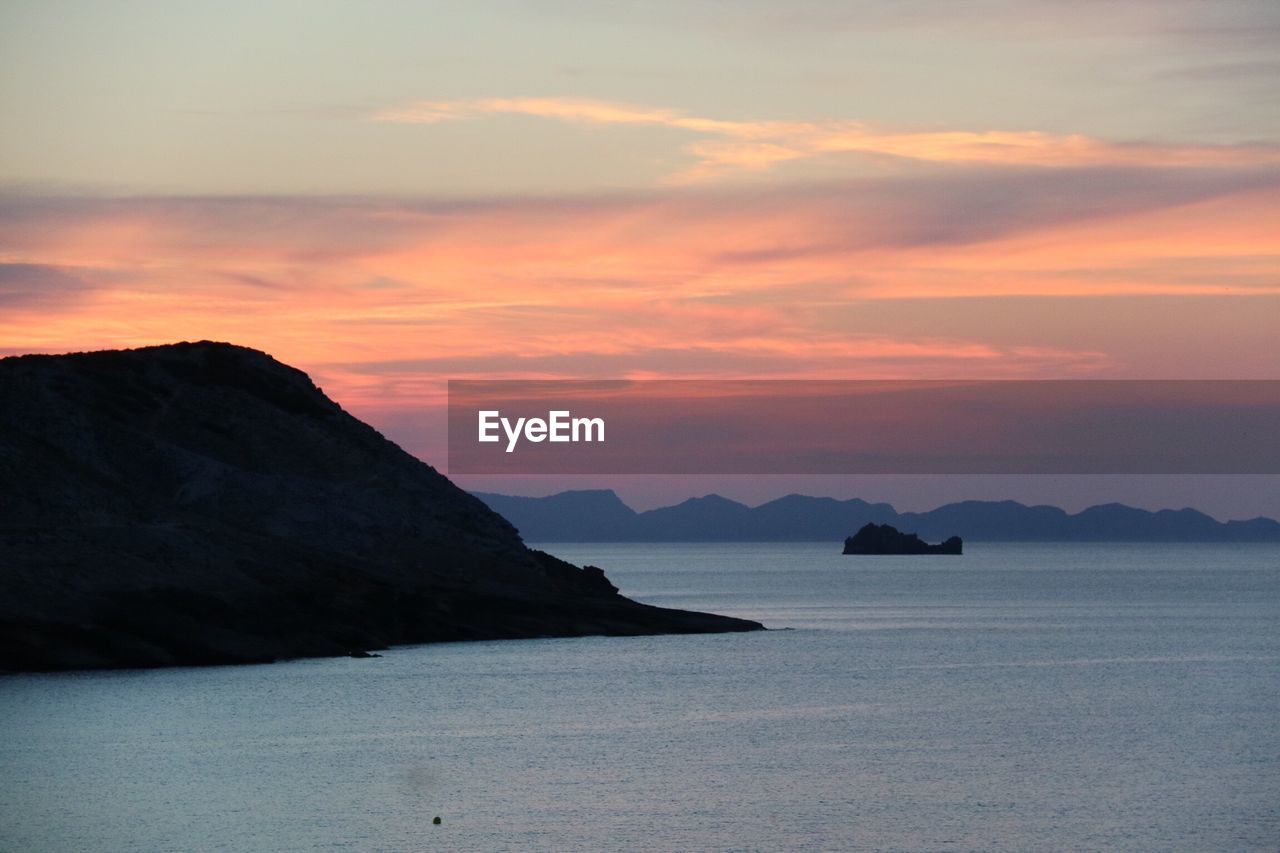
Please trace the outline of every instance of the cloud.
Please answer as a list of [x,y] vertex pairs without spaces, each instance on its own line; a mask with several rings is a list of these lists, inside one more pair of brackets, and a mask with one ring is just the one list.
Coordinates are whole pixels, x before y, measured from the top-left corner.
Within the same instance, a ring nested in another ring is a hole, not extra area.
[[1184,66],[1155,73],[1154,77],[1181,82],[1192,81],[1202,81],[1231,83],[1244,82],[1273,86],[1280,82],[1280,61],[1269,59],[1252,61],[1230,61]]
[[[421,369],[402,373],[325,367],[319,381],[342,401],[390,407],[415,405],[443,375],[667,375],[912,376],[1090,375],[1124,367],[1122,357],[1176,334],[1154,323],[1102,324],[1105,299],[1136,295],[1213,298],[1218,309],[1179,314],[1178,330],[1206,321],[1231,330],[1228,352],[1259,374],[1275,368],[1274,348],[1244,323],[1261,309],[1241,306],[1245,297],[1280,297],[1280,263],[1272,224],[1280,213],[1280,169],[1099,169],[969,169],[818,185],[668,189],[626,194],[445,200],[429,198],[48,198],[0,194],[0,257],[10,265],[0,287],[0,341],[25,350],[76,350],[208,338],[242,342],[304,367],[402,361]],[[1011,313],[1014,299],[1094,300],[1090,312]],[[1166,376],[1205,362],[1197,351],[1164,348]],[[884,302],[921,306],[894,312],[874,306]],[[932,328],[913,321],[928,305]]]
[[651,0],[643,4],[603,4],[589,0],[540,0],[536,12],[543,17],[549,9],[580,18],[635,27],[638,23],[662,27],[677,19],[681,26],[711,29],[717,37],[743,35],[775,41],[781,37],[846,38],[852,33],[943,32],[950,39],[978,36],[1010,38],[1078,41],[1083,38],[1163,38],[1185,45],[1214,45],[1239,50],[1242,46],[1271,47],[1280,28],[1280,13],[1272,0],[1164,0],[1142,3],[1117,3],[1112,0],[903,0],[891,4],[877,0],[790,0],[786,4],[765,0]]
[[734,173],[767,171],[784,162],[846,155],[948,164],[975,164],[1006,167],[1247,167],[1280,163],[1280,146],[1264,144],[1229,145],[1111,142],[1078,134],[1060,135],[1036,131],[895,129],[858,121],[737,121],[702,117],[674,110],[570,98],[495,98],[459,101],[420,101],[373,114],[375,121],[414,124],[430,124],[494,115],[521,115],[584,124],[662,126],[701,137],[685,146],[695,164],[667,178],[673,184],[693,183]]
[[[651,296],[679,300],[840,281],[846,295],[876,287],[870,270],[889,264],[923,279],[964,258],[963,271],[1007,269],[1011,257],[1041,270],[1078,270],[1104,254],[1116,254],[1093,270],[1148,270],[1150,285],[1160,286],[1158,266],[1170,270],[1180,257],[1196,257],[1196,273],[1208,278],[1230,258],[1251,258],[1248,281],[1264,283],[1275,253],[1265,225],[1280,202],[1280,169],[966,169],[935,175],[757,189],[683,190],[592,196],[495,198],[465,202],[429,199],[327,198],[39,198],[0,195],[0,243],[17,279],[39,273],[68,289],[89,269],[115,271],[114,289],[168,290],[180,274],[187,290],[235,290],[243,300],[299,299],[324,288],[342,288],[347,305],[395,305],[374,319],[393,324],[452,309],[479,312],[516,306],[567,305],[566,293],[588,293],[615,303]],[[1041,293],[1047,280],[1027,278],[1022,292]],[[926,255],[932,263],[927,274],[915,266]],[[970,296],[981,283],[968,281]]]
[[903,334],[899,339],[882,334],[829,334],[800,348],[788,335],[719,341],[680,346],[663,343],[622,349],[567,347],[565,351],[529,353],[521,348],[441,357],[316,363],[311,368],[323,387],[341,389],[341,399],[363,406],[442,405],[447,401],[445,378],[505,378],[516,375],[528,378],[656,379],[660,378],[850,378],[850,365],[858,365],[858,377],[893,378],[963,374],[967,378],[1015,378],[1029,376],[1091,376],[1114,366],[1113,360],[1105,353],[1083,349],[1028,346],[993,346],[960,338]]
[[75,298],[92,289],[93,285],[82,276],[59,267],[35,263],[0,263],[0,309],[49,309]]
[[1060,170],[971,168],[928,175],[780,186],[761,189],[707,188],[596,195],[497,197],[464,201],[427,198],[313,197],[212,197],[54,198],[0,194],[0,244],[10,262],[48,263],[50,253],[75,258],[74,266],[160,270],[170,263],[201,262],[244,273],[241,280],[262,288],[282,286],[282,264],[319,270],[357,258],[391,258],[406,252],[429,252],[436,269],[446,269],[450,257],[472,247],[499,262],[544,265],[562,260],[574,264],[573,279],[619,280],[599,255],[614,255],[630,246],[658,266],[689,257],[752,266],[831,254],[974,243],[1076,223],[1091,223],[1246,194],[1280,191],[1280,169],[1186,169],[1118,167]]

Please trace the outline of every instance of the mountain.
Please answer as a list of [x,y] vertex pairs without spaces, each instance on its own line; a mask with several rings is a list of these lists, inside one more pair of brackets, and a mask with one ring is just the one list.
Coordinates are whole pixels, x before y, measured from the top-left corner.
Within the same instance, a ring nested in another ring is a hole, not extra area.
[[871,523],[882,523],[896,518],[897,514],[892,506],[886,503],[869,503],[860,499],[840,500],[824,497],[817,498],[791,494],[756,507],[750,511],[757,529],[777,540],[816,541],[830,539],[829,531],[838,527],[847,533],[846,522]]
[[636,522],[639,538],[648,540],[667,539],[678,541],[696,541],[703,538],[706,531],[747,529],[750,524],[751,510],[744,505],[717,495],[711,495],[699,498],[691,498],[676,506],[660,508],[638,514]]
[[499,495],[483,495],[482,500],[493,510],[505,518],[521,518],[526,526],[542,532],[544,541],[609,541],[619,538],[625,538],[635,520],[636,512],[626,505],[614,492],[607,490],[594,491],[583,490],[565,492],[542,498],[535,498]]
[[[529,541],[840,541],[868,523],[891,524],[929,539],[943,539],[957,534],[967,541],[1009,541],[1280,542],[1280,523],[1267,518],[1221,522],[1193,509],[1149,511],[1116,504],[1094,506],[1073,515],[1053,506],[1029,506],[1013,501],[966,501],[944,505],[928,512],[898,512],[888,503],[790,495],[753,508],[717,495],[690,499],[676,505],[642,512],[631,511],[612,490],[566,492],[542,498],[521,498],[485,493],[475,495],[508,518]],[[572,511],[557,514],[561,506]]]
[[467,639],[753,630],[754,622],[643,605],[623,598],[596,567],[579,568],[526,547],[513,526],[489,508],[340,408],[301,372],[254,350],[203,341],[124,351],[0,358],[0,669],[18,670],[245,662],[353,652],[395,644]]

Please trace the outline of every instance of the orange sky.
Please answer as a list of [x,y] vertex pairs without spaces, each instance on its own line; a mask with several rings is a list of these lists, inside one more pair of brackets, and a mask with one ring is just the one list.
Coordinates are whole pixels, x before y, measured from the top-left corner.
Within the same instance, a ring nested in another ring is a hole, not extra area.
[[[354,7],[304,21],[273,4],[161,4],[138,16],[91,3],[66,16],[38,3],[9,4],[0,15],[0,105],[13,132],[0,141],[0,353],[57,352],[209,338],[255,346],[308,371],[337,400],[383,427],[436,411],[448,377],[961,377],[1280,378],[1280,114],[1273,109],[1280,71],[1271,56],[1280,17],[1270,5],[1237,0],[1112,6],[1104,25],[1054,0],[979,0],[984,13],[958,16],[948,3],[848,7],[820,2],[783,7],[763,0],[742,5],[731,22],[700,2],[631,10],[553,4],[536,16],[517,3],[471,8]],[[395,436],[425,456],[440,450],[434,414]]]
[[[1268,335],[1280,292],[1275,223],[1280,222],[1280,193],[1271,174],[1225,169],[1022,169],[1018,168],[761,189],[684,189],[625,194],[444,202],[378,199],[8,198],[0,225],[6,281],[0,335],[8,351],[57,351],[204,338],[240,341],[317,372],[340,399],[411,405],[438,379],[462,375],[617,376],[988,376],[1273,377],[1278,363]],[[1067,300],[1105,314],[1122,298],[1145,300],[1160,324],[1097,329],[1097,320],[1053,307]],[[1179,335],[1219,341],[1219,352],[1154,350],[1155,340]],[[947,313],[952,323],[882,318],[881,302],[917,304],[922,318]],[[1019,333],[988,325],[993,306],[1025,319]]]

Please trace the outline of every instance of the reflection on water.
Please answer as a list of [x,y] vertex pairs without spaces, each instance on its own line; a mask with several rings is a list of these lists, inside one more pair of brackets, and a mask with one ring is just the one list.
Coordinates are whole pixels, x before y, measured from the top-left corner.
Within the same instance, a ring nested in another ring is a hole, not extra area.
[[464,643],[400,649],[374,660],[330,659],[261,666],[9,677],[0,681],[0,850],[815,849],[1276,849],[1280,832],[1280,550],[1263,546],[973,545],[964,558],[844,558],[822,545],[606,545],[543,546],[568,559],[602,565],[624,592],[656,604],[717,610],[796,630],[742,635]]

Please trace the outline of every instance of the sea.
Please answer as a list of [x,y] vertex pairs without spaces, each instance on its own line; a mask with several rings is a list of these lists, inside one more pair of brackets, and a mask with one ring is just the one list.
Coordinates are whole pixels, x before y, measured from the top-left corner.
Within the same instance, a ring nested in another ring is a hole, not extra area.
[[770,631],[740,634],[473,642],[395,648],[374,659],[314,659],[265,665],[0,677],[0,851],[643,851],[1280,850],[1280,547],[1272,545],[967,544],[964,557],[843,557],[838,543],[544,544],[538,546],[571,561],[601,566],[626,595],[657,605],[718,612],[762,621]]

